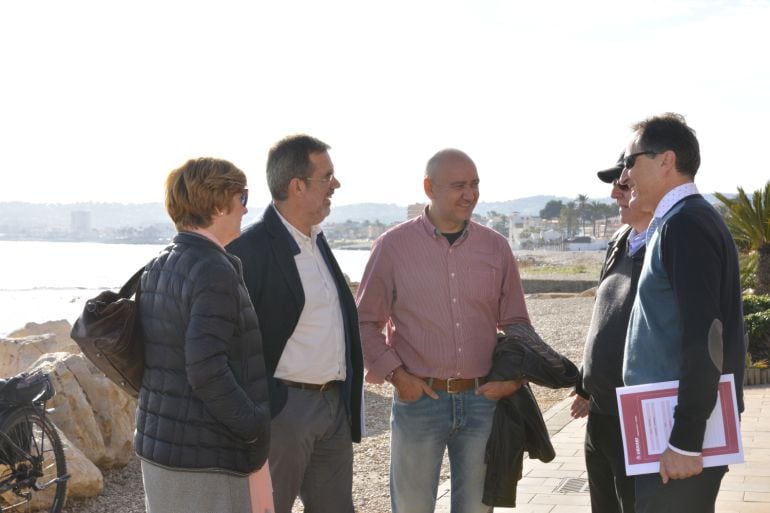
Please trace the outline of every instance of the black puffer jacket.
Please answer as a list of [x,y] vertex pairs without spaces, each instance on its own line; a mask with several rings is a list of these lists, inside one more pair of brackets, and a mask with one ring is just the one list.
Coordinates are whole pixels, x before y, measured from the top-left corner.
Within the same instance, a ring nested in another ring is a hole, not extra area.
[[269,413],[265,366],[257,317],[242,279],[240,261],[206,238],[193,233],[183,232],[175,237],[172,245],[148,265],[141,279],[139,300],[139,325],[145,341],[145,367],[136,416],[135,450],[140,457],[160,465],[173,468],[219,470],[242,475],[259,469],[266,460],[269,443]]

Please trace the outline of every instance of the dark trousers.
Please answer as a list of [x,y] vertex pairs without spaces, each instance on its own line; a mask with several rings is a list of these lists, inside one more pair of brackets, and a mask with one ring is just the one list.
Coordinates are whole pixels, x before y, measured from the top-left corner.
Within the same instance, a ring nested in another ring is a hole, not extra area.
[[664,486],[658,473],[636,476],[636,513],[714,513],[716,499],[722,479],[727,470],[726,466],[715,467],[705,468],[701,474],[686,479],[670,480]]
[[606,415],[589,412],[585,440],[585,458],[588,475],[590,498],[593,513],[634,513],[634,501],[635,493],[634,478],[626,476],[622,442],[619,420],[618,416]]
[[323,391],[288,388],[288,402],[281,412],[272,420],[269,459],[276,513],[291,513],[293,504],[298,494],[301,499],[306,513],[354,513],[352,495],[353,455],[350,427],[339,386]]

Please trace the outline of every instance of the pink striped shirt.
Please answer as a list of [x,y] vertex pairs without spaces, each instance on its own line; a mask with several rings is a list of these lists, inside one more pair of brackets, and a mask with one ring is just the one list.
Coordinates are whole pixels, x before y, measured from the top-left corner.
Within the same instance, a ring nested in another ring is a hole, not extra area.
[[496,232],[471,221],[459,239],[451,247],[423,212],[420,217],[407,221],[388,231],[375,241],[357,296],[361,339],[363,347],[367,381],[380,384],[390,372],[402,364],[408,372],[422,377],[449,378],[472,378],[484,376],[490,371],[497,330],[514,323],[529,323],[521,281],[515,259],[505,238]]

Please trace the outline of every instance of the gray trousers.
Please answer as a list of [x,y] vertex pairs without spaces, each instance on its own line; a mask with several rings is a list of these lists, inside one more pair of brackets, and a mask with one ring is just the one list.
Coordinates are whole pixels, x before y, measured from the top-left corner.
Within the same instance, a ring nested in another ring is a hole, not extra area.
[[269,462],[276,513],[290,513],[297,495],[301,498],[305,513],[353,513],[352,491],[353,455],[350,428],[339,386],[325,391],[289,388],[287,403],[281,412],[272,420]]
[[224,473],[172,470],[141,460],[142,477],[145,493],[145,505],[147,513],[250,513],[252,509],[249,488],[249,478]]

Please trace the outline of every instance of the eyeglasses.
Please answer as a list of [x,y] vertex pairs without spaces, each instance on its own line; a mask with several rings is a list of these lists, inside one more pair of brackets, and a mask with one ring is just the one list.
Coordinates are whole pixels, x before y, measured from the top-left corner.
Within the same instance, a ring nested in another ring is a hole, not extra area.
[[620,183],[619,179],[614,179],[612,182],[613,187],[615,187],[619,190],[623,192],[630,190],[630,186],[626,184]]
[[248,188],[244,188],[241,192],[241,194],[240,201],[243,207],[246,207],[248,202],[249,193]]
[[329,177],[321,178],[315,178],[307,177],[303,178],[304,181],[308,181],[312,182],[313,181],[322,183],[327,185],[328,186],[335,178],[334,174],[333,173],[328,176]]
[[643,155],[657,155],[659,152],[647,151],[642,151],[626,156],[621,159],[621,163],[622,163],[625,169],[630,169],[634,167],[636,161],[636,157]]

